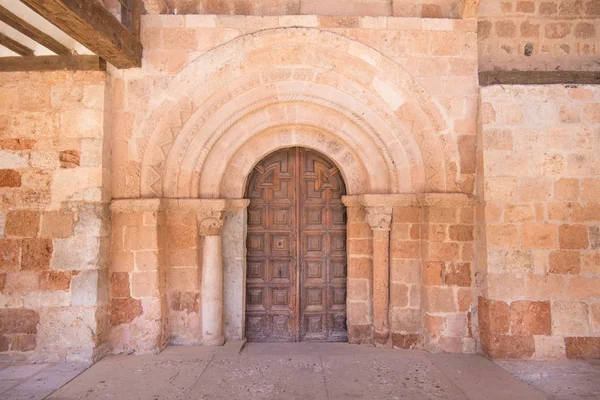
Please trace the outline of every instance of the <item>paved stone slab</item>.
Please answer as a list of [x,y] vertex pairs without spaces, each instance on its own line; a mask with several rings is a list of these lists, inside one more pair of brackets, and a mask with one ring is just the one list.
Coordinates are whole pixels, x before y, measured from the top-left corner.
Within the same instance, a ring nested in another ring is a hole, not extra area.
[[190,389],[195,383],[207,364],[209,360],[189,359],[174,360],[168,357],[152,356],[111,356],[103,359],[81,375],[74,381],[57,391],[48,398],[61,400],[76,399],[117,399],[138,400],[157,399],[165,400],[172,399],[183,399],[187,397]]
[[600,399],[600,360],[579,361],[575,360],[562,360],[560,361],[496,361],[497,364],[521,380],[536,387],[547,395],[549,399],[580,400]]
[[258,356],[216,356],[193,389],[190,399],[299,399],[327,399],[327,395],[323,375],[321,361],[319,356],[307,356],[291,355],[268,356],[260,355]]
[[427,354],[426,357],[432,361],[436,367],[454,382],[465,394],[471,400],[542,400],[546,399],[542,392],[520,381],[514,380],[510,374],[503,370],[485,357],[478,355],[448,354]]
[[26,379],[36,374],[50,365],[48,364],[20,364],[10,366],[0,371],[0,380]]
[[397,351],[396,355],[374,349],[375,354],[367,355],[340,355],[322,356],[329,397],[329,399],[346,399],[350,398],[371,399],[468,399],[461,391],[420,352],[409,352]]

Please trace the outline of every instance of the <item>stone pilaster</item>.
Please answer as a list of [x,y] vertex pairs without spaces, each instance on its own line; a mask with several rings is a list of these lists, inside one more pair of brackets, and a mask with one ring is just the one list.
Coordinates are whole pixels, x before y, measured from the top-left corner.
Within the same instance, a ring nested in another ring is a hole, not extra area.
[[390,244],[389,240],[392,215],[392,207],[385,207],[377,206],[375,207],[366,207],[366,219],[373,232],[373,317],[374,339],[375,344],[382,345],[388,345],[390,337],[389,310],[389,287],[390,279],[389,256]]

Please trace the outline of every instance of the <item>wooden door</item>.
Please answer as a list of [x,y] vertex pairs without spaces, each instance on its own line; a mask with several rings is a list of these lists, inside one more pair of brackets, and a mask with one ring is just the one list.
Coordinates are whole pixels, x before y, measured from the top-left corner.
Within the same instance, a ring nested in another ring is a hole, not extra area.
[[281,150],[266,157],[255,167],[248,181],[247,196],[250,200],[248,211],[246,305],[246,336],[249,341],[346,341],[346,217],[341,198],[345,193],[345,187],[340,172],[330,160],[313,151],[300,148],[290,148]]

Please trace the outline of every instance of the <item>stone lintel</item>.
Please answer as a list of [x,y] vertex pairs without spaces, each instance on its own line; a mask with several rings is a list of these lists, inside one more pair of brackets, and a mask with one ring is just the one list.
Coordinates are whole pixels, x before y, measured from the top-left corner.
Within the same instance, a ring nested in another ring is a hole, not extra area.
[[345,205],[349,207],[443,207],[457,207],[470,205],[474,205],[474,199],[466,194],[460,193],[424,193],[418,194],[403,193],[399,194],[373,194],[351,195],[343,196],[342,200]]

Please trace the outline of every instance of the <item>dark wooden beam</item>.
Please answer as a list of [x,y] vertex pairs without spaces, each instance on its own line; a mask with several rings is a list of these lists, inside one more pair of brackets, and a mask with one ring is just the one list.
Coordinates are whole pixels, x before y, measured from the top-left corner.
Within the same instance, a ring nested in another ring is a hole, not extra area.
[[97,1],[85,0],[20,0],[25,4],[86,47],[118,68],[141,67],[142,46],[138,38],[118,21],[110,12]]
[[22,56],[34,56],[34,51],[26,46],[1,33],[0,34],[0,45],[1,45]]
[[0,57],[0,72],[31,71],[45,71],[68,70],[99,71],[106,71],[106,62],[96,55],[73,55],[71,56],[36,56],[14,57]]
[[22,19],[5,8],[0,5],[0,20],[40,44],[59,55],[70,55],[71,53],[69,48]]
[[501,84],[512,85],[572,84],[600,84],[600,72],[586,71],[483,71],[479,73],[479,82],[480,86],[485,86]]
[[140,38],[141,28],[141,0],[133,0],[133,29],[132,31],[136,37]]

